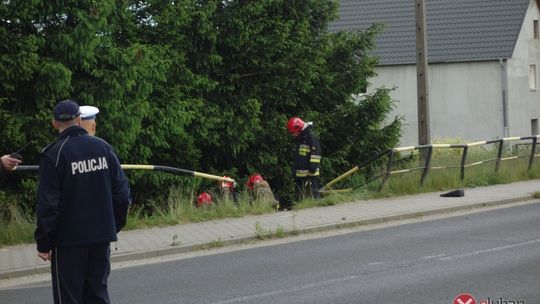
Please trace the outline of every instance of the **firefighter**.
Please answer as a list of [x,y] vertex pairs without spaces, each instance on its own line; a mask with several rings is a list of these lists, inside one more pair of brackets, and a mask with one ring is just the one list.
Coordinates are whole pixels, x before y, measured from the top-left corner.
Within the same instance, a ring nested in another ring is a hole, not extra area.
[[312,122],[305,123],[300,117],[291,117],[287,124],[287,129],[294,137],[296,145],[294,165],[295,186],[297,197],[300,200],[305,198],[309,188],[309,196],[315,199],[319,199],[320,197],[318,180],[321,157],[321,150],[319,140],[312,132],[313,124]]
[[213,204],[213,200],[210,194],[206,192],[201,192],[197,197],[197,208],[205,206],[206,207],[210,206]]
[[250,176],[246,184],[250,194],[250,196],[254,201],[259,199],[271,203],[272,207],[277,209],[279,207],[279,203],[274,194],[269,184],[259,173],[255,173]]
[[[218,184],[219,192],[223,201],[232,201],[235,203],[239,202],[238,201],[238,194],[236,190],[235,183],[236,182],[219,181]],[[225,178],[231,178],[228,176],[222,176]]]

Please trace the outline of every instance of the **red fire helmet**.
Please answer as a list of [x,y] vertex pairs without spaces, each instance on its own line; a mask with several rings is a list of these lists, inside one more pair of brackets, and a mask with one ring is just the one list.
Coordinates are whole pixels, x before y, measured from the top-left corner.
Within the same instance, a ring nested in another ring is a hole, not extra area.
[[297,134],[301,132],[305,124],[305,123],[301,118],[297,117],[294,117],[290,118],[287,124],[287,128],[289,132],[293,134]]
[[204,205],[211,205],[212,203],[212,197],[207,192],[203,192],[197,196],[197,207],[200,207]]
[[249,189],[252,190],[253,190],[255,184],[259,182],[264,181],[263,177],[258,173],[255,173],[250,176],[246,184]]

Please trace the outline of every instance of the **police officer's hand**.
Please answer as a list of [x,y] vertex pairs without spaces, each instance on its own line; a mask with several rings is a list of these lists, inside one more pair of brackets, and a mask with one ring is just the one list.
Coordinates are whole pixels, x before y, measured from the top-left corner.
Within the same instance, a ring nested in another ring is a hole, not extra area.
[[38,252],[38,257],[42,259],[44,261],[50,261],[51,259],[52,254],[50,250],[49,252],[43,252],[45,253]]
[[1,161],[4,168],[8,170],[13,170],[17,165],[21,163],[21,160],[18,159],[10,156],[11,155],[5,155],[1,157]]

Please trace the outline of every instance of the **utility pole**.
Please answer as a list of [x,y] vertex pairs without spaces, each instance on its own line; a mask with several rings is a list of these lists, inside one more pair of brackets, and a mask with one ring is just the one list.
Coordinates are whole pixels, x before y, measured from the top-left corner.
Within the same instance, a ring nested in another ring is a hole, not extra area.
[[429,101],[428,70],[428,58],[427,37],[426,14],[426,9],[425,0],[415,0],[416,10],[416,58],[417,80],[417,97],[418,119],[418,135],[419,145],[425,145],[431,143],[430,134]]

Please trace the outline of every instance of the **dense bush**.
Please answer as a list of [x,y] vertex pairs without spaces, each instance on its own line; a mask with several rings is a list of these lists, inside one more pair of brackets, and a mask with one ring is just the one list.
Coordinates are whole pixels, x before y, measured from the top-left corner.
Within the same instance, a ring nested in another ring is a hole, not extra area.
[[[261,172],[284,199],[292,199],[292,141],[284,126],[289,117],[296,115],[315,122],[315,131],[320,137],[323,149],[322,180],[329,180],[372,154],[395,145],[399,136],[400,120],[386,118],[393,105],[385,88],[380,89],[359,103],[351,98],[367,86],[377,60],[370,55],[379,26],[357,33],[329,33],[326,25],[336,17],[337,2],[324,0],[296,0],[224,1],[220,0],[148,1],[123,0],[83,1],[33,1],[13,0],[0,2],[0,143],[3,153],[12,151],[32,140],[33,144],[24,154],[26,164],[37,164],[39,151],[56,136],[50,126],[51,110],[57,101],[68,98],[100,108],[97,134],[115,147],[123,163],[161,164],[234,177],[243,182],[251,172]],[[129,174],[135,196],[139,202],[159,198],[172,185],[191,183],[182,178],[159,173],[135,172]],[[27,174],[16,173],[0,181],[3,192],[20,193],[21,201],[28,202],[28,188],[32,185]],[[214,185],[203,180],[201,188]]]

